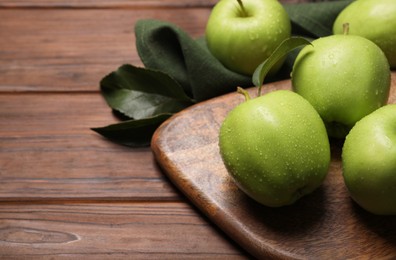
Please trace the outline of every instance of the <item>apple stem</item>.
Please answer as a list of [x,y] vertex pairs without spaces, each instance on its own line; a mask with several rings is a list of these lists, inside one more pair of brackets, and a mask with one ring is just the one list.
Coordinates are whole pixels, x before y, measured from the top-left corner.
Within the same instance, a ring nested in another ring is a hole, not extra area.
[[349,23],[344,23],[343,26],[343,33],[344,35],[348,35],[349,33]]
[[244,6],[242,0],[237,0],[238,3],[241,9],[242,15],[243,17],[247,17],[248,15]]
[[249,94],[248,91],[247,91],[244,89],[238,86],[237,88],[237,92],[244,95],[245,99],[245,101],[247,101],[251,99]]

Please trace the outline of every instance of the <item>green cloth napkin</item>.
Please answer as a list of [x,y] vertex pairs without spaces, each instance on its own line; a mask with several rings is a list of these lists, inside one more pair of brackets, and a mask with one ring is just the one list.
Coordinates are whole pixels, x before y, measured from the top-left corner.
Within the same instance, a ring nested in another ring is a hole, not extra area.
[[[149,145],[152,134],[159,125],[173,114],[195,103],[215,97],[236,90],[237,86],[248,87],[253,85],[251,77],[238,74],[226,68],[211,54],[206,45],[204,38],[194,39],[184,31],[175,25],[165,21],[147,19],[138,21],[135,26],[136,44],[138,53],[145,68],[138,68],[132,65],[123,65],[103,78],[100,84],[102,93],[109,106],[126,120],[106,127],[92,128],[98,133],[116,142],[130,146],[142,146]],[[292,22],[292,34],[314,39],[332,34],[332,25],[339,12],[347,6],[352,0],[295,4],[288,4],[284,6]],[[288,78],[296,55],[298,50],[289,54],[281,70],[270,81]]]
[[314,38],[322,37],[327,36],[332,34],[332,30],[333,24],[337,16],[340,12],[342,10],[354,0],[344,0],[340,1],[326,1],[315,3],[287,4],[284,7],[289,16],[292,23],[292,30],[293,34],[306,36]]
[[176,26],[170,23],[156,20],[139,20],[135,26],[136,42],[136,46],[140,57],[145,67],[161,71],[169,75],[177,81],[188,95],[198,102],[210,98],[217,96],[236,89],[237,85],[247,86],[251,85],[251,78],[226,69],[209,51],[204,40],[205,39],[195,40],[186,33]]

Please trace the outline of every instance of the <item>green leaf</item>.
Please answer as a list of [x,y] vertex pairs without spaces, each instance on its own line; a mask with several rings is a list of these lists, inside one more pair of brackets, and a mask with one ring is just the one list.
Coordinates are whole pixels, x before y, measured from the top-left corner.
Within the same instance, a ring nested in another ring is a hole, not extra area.
[[133,119],[141,119],[165,113],[175,113],[194,103],[194,101],[187,96],[180,85],[168,75],[162,72],[143,68],[140,68],[127,64],[120,67],[115,71],[103,78],[100,84],[103,96],[110,107]]
[[136,120],[129,120],[114,124],[104,127],[96,128],[92,128],[92,130],[113,141],[120,144],[132,147],[141,147],[150,145],[151,138],[156,129],[167,119],[173,114],[160,114],[153,117]]
[[252,77],[253,84],[258,87],[258,95],[260,96],[261,92],[261,88],[263,84],[265,77],[271,68],[281,59],[291,51],[299,47],[306,45],[311,43],[307,39],[300,37],[292,37],[283,41],[267,59],[257,67]]

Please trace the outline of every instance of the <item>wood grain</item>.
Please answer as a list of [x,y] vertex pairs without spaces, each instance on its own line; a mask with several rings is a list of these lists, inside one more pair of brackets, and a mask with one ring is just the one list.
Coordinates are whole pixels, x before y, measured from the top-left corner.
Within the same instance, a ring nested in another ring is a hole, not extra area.
[[0,0],[0,7],[7,8],[81,8],[104,8],[108,9],[121,8],[153,8],[160,9],[170,7],[177,7],[181,8],[192,7],[212,7],[219,0],[110,0],[112,1],[104,0],[83,0],[85,1],[77,0],[38,0],[34,1],[28,0]]
[[114,144],[90,130],[90,128],[117,122],[101,97],[98,93],[78,93],[40,94],[28,93],[0,95],[0,145],[0,200],[35,200],[44,198],[48,200],[59,198],[66,199],[92,199],[123,200],[172,200],[179,199],[179,195],[159,170],[153,159],[150,148],[132,149]]
[[[243,95],[232,93],[194,106],[179,113],[166,122],[158,129],[153,138],[152,147],[157,159],[169,177],[182,192],[216,224],[249,252],[259,258],[325,259],[378,258],[396,258],[396,217],[380,217],[367,213],[354,204],[350,198],[342,179],[341,158],[342,141],[331,140],[332,148],[332,159],[328,175],[324,183],[318,190],[289,207],[270,208],[259,205],[239,191],[229,176],[222,162],[218,149],[218,130],[225,116],[235,106],[243,101]],[[266,85],[265,90],[291,89],[291,81],[282,81]],[[396,72],[392,72],[392,87],[389,103],[396,103]]]
[[[178,7],[182,8],[191,7],[201,7],[212,8],[219,0],[114,0],[110,1],[106,0],[86,0],[82,1],[78,0],[38,0],[34,1],[28,0],[0,0],[0,7],[7,8],[104,8],[108,9],[113,8],[157,8]],[[283,3],[294,3],[307,2],[307,0],[279,0]]]
[[102,78],[123,64],[127,63],[143,67],[135,46],[134,24],[141,19],[157,19],[174,23],[194,37],[202,36],[210,12],[210,8],[173,8],[161,11],[150,9],[41,9],[0,9],[0,16],[2,20],[0,24],[0,91],[20,92],[35,91],[97,91]]
[[180,202],[154,203],[85,203],[78,202],[69,204],[36,203],[14,203],[0,204],[0,259],[16,258],[21,259],[49,259],[53,257],[60,258],[117,259],[168,258],[190,259],[194,258],[207,259],[216,256],[233,259],[243,259],[244,257],[239,248],[220,233],[203,217],[187,204]]

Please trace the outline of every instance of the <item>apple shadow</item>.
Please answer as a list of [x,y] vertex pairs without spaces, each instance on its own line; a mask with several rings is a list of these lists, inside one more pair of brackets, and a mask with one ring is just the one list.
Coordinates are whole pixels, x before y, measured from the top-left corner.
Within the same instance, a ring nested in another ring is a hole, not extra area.
[[396,256],[396,215],[389,215],[384,216],[380,215],[376,215],[369,212],[360,207],[357,203],[350,199],[351,206],[354,216],[370,231],[374,233],[382,238],[394,248],[394,253]]
[[243,208],[256,223],[262,223],[265,227],[267,229],[279,235],[288,235],[290,236],[294,234],[300,236],[304,234],[312,233],[312,229],[317,229],[320,225],[326,213],[325,200],[326,202],[326,193],[323,185],[313,192],[299,199],[298,201],[291,205],[276,208],[264,206],[253,200],[247,196],[241,196],[241,203],[246,206]]
[[[326,217],[330,219],[338,203],[334,203],[334,197],[335,189],[337,192],[341,191],[339,187],[333,187],[334,183],[325,182],[313,192],[301,198],[292,205],[275,208],[264,206],[243,194],[239,197],[240,205],[244,205],[244,210],[246,210],[249,217],[262,224],[270,231],[281,235],[283,234],[301,236],[305,234],[308,235],[314,232],[322,233],[321,229],[325,226]],[[332,161],[340,161],[344,139],[330,139]]]

